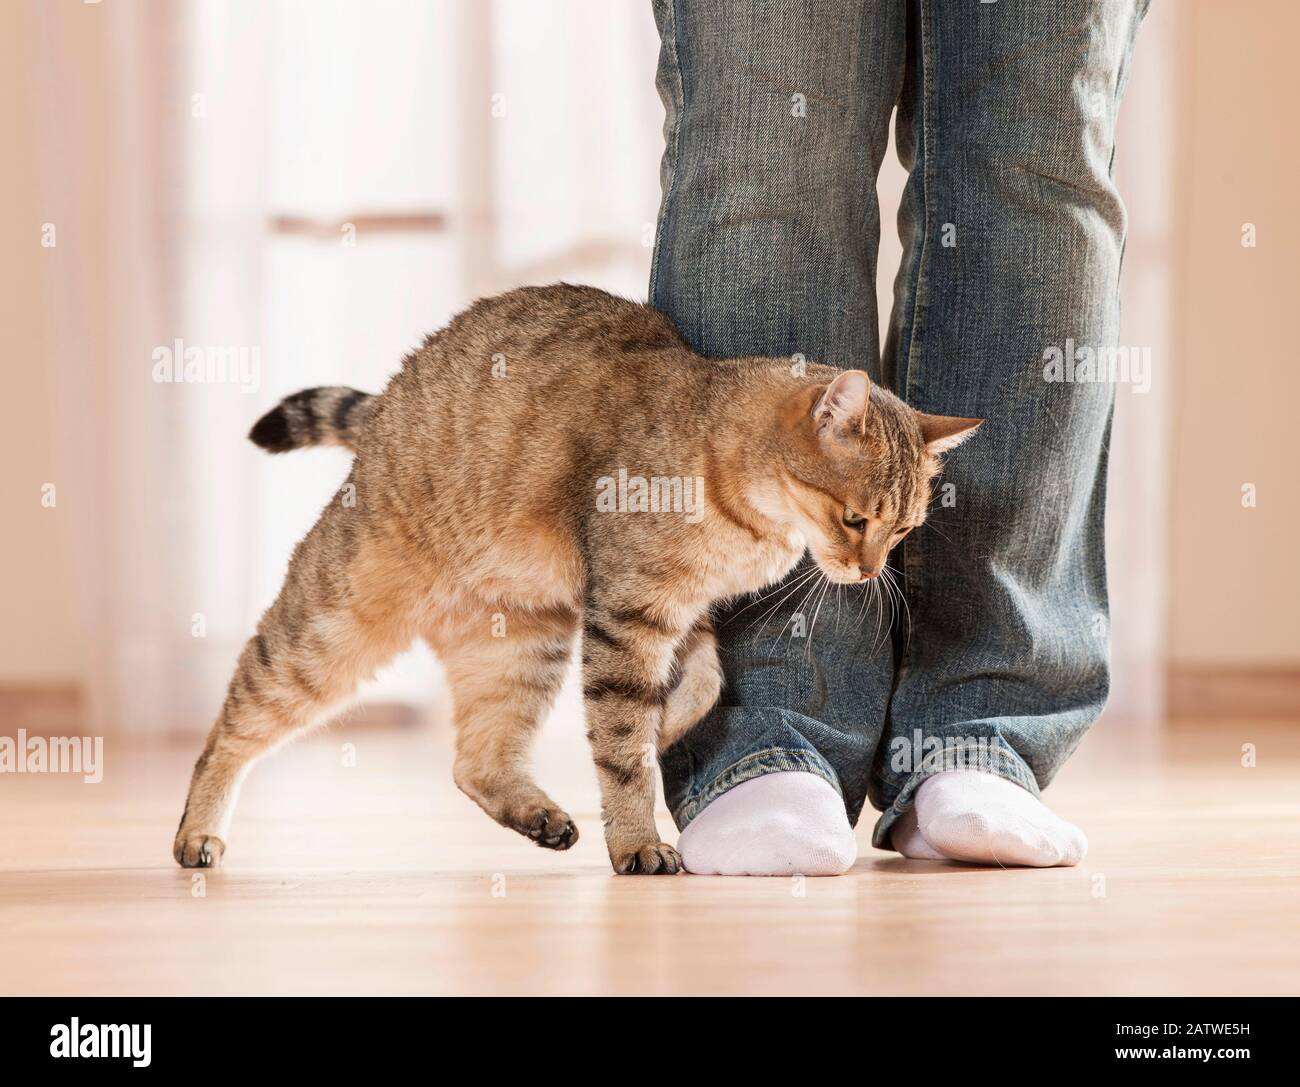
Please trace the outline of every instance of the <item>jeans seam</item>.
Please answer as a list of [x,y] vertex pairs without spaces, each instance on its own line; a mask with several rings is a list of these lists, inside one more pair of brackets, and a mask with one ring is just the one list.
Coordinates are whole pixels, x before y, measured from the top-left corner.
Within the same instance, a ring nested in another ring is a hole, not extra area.
[[[930,254],[933,213],[934,165],[934,83],[933,38],[929,0],[920,0],[918,33],[920,38],[922,115],[921,120],[922,221],[920,250],[918,254],[911,310],[911,325],[908,338],[905,376],[902,392],[907,403],[916,408],[916,376],[921,360],[918,342],[924,331],[928,260]],[[914,597],[921,591],[920,561],[915,540],[904,540],[901,546],[905,593]],[[914,656],[910,636],[899,655],[895,669],[893,686],[895,690]]]
[[679,172],[680,150],[680,135],[685,107],[684,79],[678,49],[676,0],[669,0],[665,7],[668,23],[662,36],[663,48],[672,50],[670,62],[675,81],[676,99],[672,118],[671,155],[668,184],[664,191],[657,221],[655,244],[652,257],[649,288],[649,303],[655,305],[659,269],[662,262],[662,250],[665,243],[672,199],[674,195]]
[[918,358],[918,333],[923,333],[926,302],[927,271],[933,215],[934,163],[933,158],[934,136],[933,118],[935,89],[934,85],[933,36],[929,29],[931,20],[929,0],[920,0],[920,24],[917,30],[920,36],[922,99],[921,133],[922,137],[921,162],[923,196],[921,246],[917,258],[917,272],[913,287],[912,316],[907,353],[904,398],[914,406],[916,362]]

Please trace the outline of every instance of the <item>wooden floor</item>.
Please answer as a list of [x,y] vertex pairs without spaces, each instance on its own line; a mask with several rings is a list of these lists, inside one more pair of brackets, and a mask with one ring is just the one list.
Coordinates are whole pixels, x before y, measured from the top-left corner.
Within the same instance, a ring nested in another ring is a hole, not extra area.
[[[247,785],[223,870],[203,876],[175,868],[168,853],[195,747],[172,750],[107,742],[105,781],[96,786],[44,775],[0,775],[0,992],[7,994],[1070,994],[1229,994],[1300,993],[1300,727],[1223,723],[1157,738],[1105,721],[1047,795],[1055,807],[1087,829],[1093,848],[1084,866],[1069,870],[1001,870],[908,861],[869,848],[869,818],[859,827],[860,859],[850,875],[828,879],[615,878],[605,864],[589,767],[575,764],[567,739],[541,751],[542,781],[579,819],[583,839],[569,854],[551,855],[497,827],[452,789],[441,729],[372,732],[340,724],[278,754],[258,768]],[[1256,744],[1258,766],[1241,766],[1244,743]],[[342,765],[348,743],[356,744],[356,766]]]

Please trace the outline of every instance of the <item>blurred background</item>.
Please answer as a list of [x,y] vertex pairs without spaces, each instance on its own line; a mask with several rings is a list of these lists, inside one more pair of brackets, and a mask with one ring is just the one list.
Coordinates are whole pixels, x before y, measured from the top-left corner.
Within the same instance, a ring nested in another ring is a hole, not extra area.
[[[648,0],[428,0],[424,2],[6,0],[0,7],[0,105],[6,154],[0,277],[5,333],[0,616],[0,729],[195,740],[211,725],[238,651],[276,592],[291,549],[348,472],[347,456],[334,449],[272,460],[244,440],[250,424],[284,394],[319,383],[379,390],[407,351],[473,298],[517,285],[571,279],[644,299],[658,202],[663,112],[653,85],[658,43]],[[1299,398],[1294,334],[1297,144],[1285,125],[1295,106],[1288,50],[1300,29],[1300,8],[1289,1],[1156,0],[1140,35],[1121,121],[1116,173],[1131,216],[1124,279],[1124,345],[1151,351],[1151,390],[1119,387],[1111,466],[1109,538],[1116,685],[1105,723],[1158,744],[1184,718],[1300,715],[1296,483],[1284,451]],[[366,688],[361,718],[429,722],[443,697],[436,661],[416,648]],[[882,174],[881,312],[886,314],[900,248],[892,228],[904,174],[891,155]],[[246,367],[233,381],[158,381],[159,363],[190,348]],[[576,715],[565,713],[557,744],[582,743]]]

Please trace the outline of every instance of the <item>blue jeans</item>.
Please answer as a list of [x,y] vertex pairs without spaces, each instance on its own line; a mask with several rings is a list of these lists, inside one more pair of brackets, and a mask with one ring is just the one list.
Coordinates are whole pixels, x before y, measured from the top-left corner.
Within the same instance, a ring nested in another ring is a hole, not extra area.
[[[1074,347],[1113,348],[1119,335],[1118,287],[1126,216],[1111,176],[1116,114],[1145,0],[1037,0],[1030,2],[815,0],[654,0],[662,46],[657,83],[666,108],[663,192],[649,296],[700,352],[712,356],[787,356],[866,370],[921,411],[988,419],[976,436],[948,457],[928,524],[907,538],[890,559],[907,604],[886,635],[858,586],[824,602],[818,623],[801,590],[731,605],[717,615],[725,688],[720,704],[661,760],[666,796],[679,828],[734,785],[763,774],[794,769],[820,775],[840,792],[853,823],[868,799],[882,813],[872,839],[880,848],[926,775],[963,766],[996,773],[1037,794],[1054,776],[1101,711],[1108,692],[1107,600],[1103,546],[1105,473],[1114,384],[1103,380],[1049,380],[1047,360]],[[898,149],[909,176],[898,219],[904,250],[885,345],[879,345],[875,282],[880,221],[875,186],[895,105]]]

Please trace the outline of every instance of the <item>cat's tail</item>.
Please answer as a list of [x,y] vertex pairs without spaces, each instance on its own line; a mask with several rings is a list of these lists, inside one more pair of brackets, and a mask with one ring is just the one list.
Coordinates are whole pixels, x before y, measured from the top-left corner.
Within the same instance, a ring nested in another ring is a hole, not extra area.
[[249,434],[250,440],[263,449],[275,453],[322,445],[336,445],[355,450],[361,428],[377,397],[349,387],[335,386],[310,388],[288,396],[255,423]]

